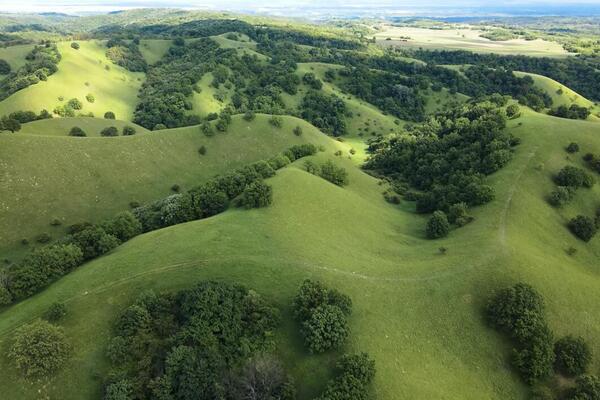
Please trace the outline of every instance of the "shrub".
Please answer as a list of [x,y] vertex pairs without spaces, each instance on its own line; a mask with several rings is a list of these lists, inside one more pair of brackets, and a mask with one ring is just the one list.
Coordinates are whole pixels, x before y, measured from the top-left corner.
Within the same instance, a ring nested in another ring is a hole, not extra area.
[[11,67],[9,63],[5,60],[4,59],[0,59],[0,75],[5,75],[10,73],[11,71]]
[[520,115],[520,109],[518,105],[516,104],[510,104],[506,109],[506,114],[508,118],[513,119],[518,118]]
[[293,131],[293,133],[297,136],[301,136],[303,132],[302,128],[300,126],[296,126]]
[[281,169],[289,164],[290,164],[290,159],[284,155],[280,154],[268,160],[268,164],[275,170]]
[[70,46],[72,48],[79,51],[80,47],[79,43],[75,42],[72,42]]
[[84,137],[87,136],[85,132],[79,127],[76,126],[72,128],[71,129],[69,133],[70,136],[80,137]]
[[74,234],[69,238],[70,242],[74,244],[80,248],[83,254],[83,259],[88,260],[97,257],[106,253],[119,245],[119,240],[114,236],[107,233],[100,227],[96,226],[92,226]]
[[124,242],[138,235],[142,232],[142,226],[139,220],[129,211],[125,211],[118,214],[116,217],[101,224],[102,229],[108,234],[111,235]]
[[206,148],[203,144],[198,150],[198,153],[201,155],[205,155],[206,153]]
[[597,228],[594,222],[590,217],[579,215],[574,218],[570,220],[568,226],[572,233],[580,239],[587,242],[596,234]]
[[435,211],[432,216],[427,223],[426,228],[426,235],[428,239],[435,239],[445,237],[449,233],[450,227],[446,214],[442,211]]
[[250,165],[251,169],[252,168],[264,179],[275,176],[276,172],[275,171],[271,166],[270,164],[264,161],[259,161]]
[[160,130],[164,130],[167,129],[167,126],[161,123],[157,124],[151,129],[154,131]]
[[272,187],[268,185],[261,181],[257,181],[249,184],[243,192],[240,199],[239,204],[247,209],[256,208],[266,207],[272,203]]
[[46,312],[45,315],[45,319],[51,322],[56,322],[60,320],[67,314],[67,310],[65,305],[63,304],[65,303],[55,302],[49,308]]
[[487,306],[486,311],[487,318],[491,325],[519,340],[523,340],[531,336],[531,332],[528,327],[535,325],[535,321],[540,319],[543,314],[544,308],[543,300],[540,294],[531,286],[523,283],[519,283],[512,287],[504,289],[497,293],[490,301]]
[[554,346],[555,359],[555,366],[556,370],[568,376],[573,376],[580,375],[586,372],[588,366],[591,361],[591,355],[590,350],[582,337],[565,336],[557,341]]
[[282,124],[283,124],[283,120],[280,116],[274,115],[272,115],[269,119],[269,123],[273,126],[277,128],[281,128]]
[[334,184],[339,186],[343,186],[348,184],[348,173],[344,168],[336,166],[334,162],[329,160],[320,166],[320,172],[319,176],[328,181]]
[[305,343],[311,353],[322,353],[330,349],[336,349],[341,347],[345,342],[349,334],[349,330],[344,313],[339,307],[331,305],[323,305],[315,308],[308,319],[302,324],[302,332]]
[[136,134],[136,130],[134,127],[127,125],[123,127],[122,131],[122,135],[125,136],[135,135]]
[[375,366],[375,362],[365,353],[359,353],[361,354],[348,355],[344,355],[337,364],[337,367],[340,371],[342,375],[347,374],[351,375],[358,379],[362,384],[367,385],[372,381],[376,373]]
[[577,188],[582,187],[592,187],[594,183],[593,178],[583,170],[580,168],[572,166],[564,166],[555,177],[555,181],[558,185]]
[[253,111],[249,110],[247,111],[246,111],[243,117],[245,121],[251,121],[255,119],[255,113]]
[[317,150],[318,150],[316,146],[312,144],[308,143],[308,144],[295,145],[287,149],[283,154],[285,156],[292,162],[300,158],[316,154]]
[[311,160],[308,160],[304,162],[304,166],[307,172],[314,175],[320,175],[321,171],[320,165]]
[[454,204],[449,208],[447,217],[449,222],[461,226],[465,224],[463,223],[469,219],[468,212],[468,205],[464,202]]
[[100,131],[101,136],[108,137],[113,137],[118,136],[118,130],[116,127],[112,126],[104,128],[101,132]]
[[79,99],[75,98],[71,98],[66,104],[74,110],[80,110],[83,108],[83,104],[82,103]]
[[207,184],[191,191],[192,201],[193,207],[197,216],[203,218],[209,217],[225,211],[228,205],[228,197],[226,193],[218,189],[215,185]]
[[86,98],[87,102],[92,103],[96,102],[95,101],[95,97],[92,93],[88,93],[86,96]]
[[575,191],[573,187],[565,186],[559,186],[553,191],[552,191],[548,199],[548,201],[552,206],[557,207],[561,207],[569,203],[572,199]]
[[116,382],[114,382],[108,385],[105,390],[105,394],[103,400],[128,400],[132,399],[133,394],[134,390],[132,383],[127,379],[123,379]]
[[17,329],[14,336],[14,340],[9,352],[9,357],[13,363],[22,375],[29,379],[49,377],[61,368],[69,357],[70,350],[70,346],[62,329],[42,320],[39,320],[23,326]]
[[576,143],[575,142],[571,142],[566,148],[566,151],[569,153],[574,153],[579,152],[579,145]]
[[533,325],[533,329],[530,325],[529,329],[533,331],[532,335],[520,344],[520,348],[513,350],[513,364],[519,371],[526,382],[532,385],[539,380],[550,376],[552,372],[552,367],[554,362],[553,341],[552,335],[548,327],[544,323],[540,322]]
[[180,191],[180,185],[176,184],[175,184],[171,186],[171,191],[176,192],[176,193]]
[[47,243],[51,241],[51,237],[49,234],[45,233],[38,234],[35,239],[36,241],[37,242],[43,244]]
[[11,304],[13,300],[12,294],[10,292],[4,285],[0,284],[0,306]]
[[114,112],[110,111],[106,111],[104,115],[104,119],[112,119],[112,120],[116,119]]
[[21,124],[18,120],[4,116],[0,121],[0,131],[5,130],[7,130],[13,132],[13,133],[19,131],[21,128]]
[[591,375],[584,375],[576,378],[576,386],[573,390],[568,399],[571,400],[596,400],[600,399],[600,380],[597,376]]
[[347,315],[351,315],[352,304],[351,299],[347,296],[334,289],[327,288],[320,282],[306,279],[302,284],[293,302],[294,314],[297,319],[301,321],[307,320],[316,308],[323,305],[332,305],[337,307]]

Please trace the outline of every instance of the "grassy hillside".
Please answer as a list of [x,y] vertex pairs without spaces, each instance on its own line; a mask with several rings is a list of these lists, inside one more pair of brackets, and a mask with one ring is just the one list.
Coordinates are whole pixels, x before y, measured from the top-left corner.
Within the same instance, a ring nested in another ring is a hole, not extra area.
[[100,133],[104,128],[112,126],[117,127],[121,136],[123,127],[130,126],[136,128],[136,135],[150,133],[147,129],[132,123],[124,121],[97,118],[81,117],[75,117],[73,118],[56,118],[45,120],[40,120],[27,123],[22,125],[19,135],[26,134],[48,136],[67,136],[72,128],[76,126],[82,128],[88,137],[101,137]]
[[[32,244],[36,235],[45,232],[56,238],[64,234],[64,226],[83,221],[98,221],[127,209],[132,201],[144,203],[168,195],[173,184],[178,184],[184,189],[192,187],[213,176],[245,164],[270,157],[295,143],[309,142],[321,144],[328,139],[307,123],[287,116],[281,129],[274,128],[268,122],[268,117],[259,115],[253,122],[249,123],[236,116],[227,133],[206,137],[198,127],[181,128],[126,137],[94,137],[80,138],[64,136],[45,136],[25,134],[4,135],[0,136],[0,157],[3,173],[0,182],[0,192],[8,194],[0,199],[0,253],[6,258],[11,258],[30,247],[21,245],[20,241],[26,237]],[[45,123],[51,128],[56,126],[56,121],[70,121],[58,120],[35,122],[42,132]],[[291,132],[296,125],[302,126],[304,134],[299,138]],[[63,227],[52,227],[49,222],[59,218]],[[199,155],[198,150],[203,144],[207,150],[206,156]]]
[[[377,360],[377,373],[374,389],[380,399],[528,399],[527,390],[509,366],[510,347],[503,337],[484,325],[480,310],[492,291],[521,280],[534,285],[546,299],[549,324],[559,337],[567,333],[584,336],[595,354],[600,354],[600,313],[597,259],[600,255],[599,237],[586,244],[575,239],[565,227],[566,219],[577,213],[592,213],[600,198],[600,187],[579,192],[574,203],[560,212],[549,206],[544,199],[553,187],[551,175],[567,163],[581,163],[575,155],[569,161],[563,147],[572,140],[579,143],[583,152],[600,152],[600,139],[596,123],[559,119],[524,110],[524,117],[510,122],[510,129],[523,140],[512,162],[490,179],[497,193],[495,201],[472,211],[477,220],[440,241],[424,240],[424,217],[412,213],[412,203],[393,206],[383,200],[378,182],[354,167],[352,161],[331,155],[342,144],[315,133],[327,149],[316,158],[331,158],[348,169],[351,185],[342,189],[303,171],[299,164],[290,166],[268,181],[274,188],[274,204],[268,208],[249,211],[231,210],[215,217],[164,229],[135,238],[108,255],[83,266],[38,295],[2,312],[0,320],[0,344],[5,347],[15,327],[40,315],[53,301],[66,301],[70,313],[64,323],[76,353],[66,369],[49,385],[22,385],[2,359],[0,382],[8,398],[38,398],[40,394],[65,399],[89,398],[100,395],[100,379],[107,367],[103,351],[114,316],[143,289],[172,289],[190,286],[202,278],[237,281],[255,289],[284,309],[284,325],[277,337],[285,359],[300,386],[300,399],[309,399],[321,390],[331,358],[308,356],[301,347],[288,308],[296,286],[306,277],[318,279],[352,296],[355,311],[350,321],[352,332],[347,351],[367,351]],[[600,370],[600,359],[596,356],[591,371]],[[564,249],[573,246],[579,251],[569,257]],[[284,128],[285,141],[298,140]],[[314,139],[306,128],[303,140]],[[438,250],[441,245],[448,249],[442,256]],[[135,139],[156,138],[149,134]]]
[[[0,115],[20,110],[29,110],[38,112],[42,109],[46,109],[51,112],[58,105],[64,105],[70,98],[77,98],[84,104],[81,112],[86,113],[93,112],[95,116],[102,117],[106,111],[113,111],[118,119],[125,120],[131,120],[137,101],[137,93],[144,77],[144,73],[133,73],[113,64],[105,56],[106,49],[100,41],[80,41],[80,50],[70,48],[70,42],[58,42],[58,48],[63,58],[58,65],[58,71],[47,79],[48,80],[29,87],[14,94],[0,103]],[[96,98],[94,103],[87,102],[85,98],[90,92]],[[64,101],[58,100],[62,96]]]
[[139,49],[148,64],[153,64],[160,60],[167,52],[172,43],[172,40],[154,39],[146,39],[140,41]]
[[[600,110],[593,102],[580,95],[568,87],[552,79],[542,75],[515,71],[515,75],[519,76],[523,76],[527,75],[531,76],[534,81],[536,86],[545,91],[550,95],[553,101],[553,108],[562,105],[570,106],[572,104],[576,104],[583,107],[592,108],[592,114],[598,113]],[[597,120],[596,116],[592,115],[592,119]]]
[[[15,46],[4,47],[0,48],[0,58],[8,62],[13,70],[17,69],[24,65],[26,61],[25,57],[32,49],[34,45],[19,45]],[[4,76],[0,74],[0,79]]]

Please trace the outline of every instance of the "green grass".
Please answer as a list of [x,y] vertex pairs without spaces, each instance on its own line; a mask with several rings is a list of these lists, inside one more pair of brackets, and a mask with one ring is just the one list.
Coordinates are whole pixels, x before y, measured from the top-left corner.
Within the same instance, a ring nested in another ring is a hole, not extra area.
[[514,74],[520,77],[528,75],[533,79],[536,86],[549,94],[553,101],[553,108],[563,105],[569,106],[573,104],[592,109],[592,114],[590,119],[594,120],[598,120],[597,116],[593,114],[600,112],[600,109],[595,103],[580,95],[568,87],[552,79],[542,75],[515,71]]
[[[217,174],[273,155],[296,143],[310,142],[323,143],[327,138],[305,122],[287,116],[281,129],[274,128],[268,122],[268,116],[259,115],[251,124],[236,116],[227,133],[220,133],[208,139],[197,127],[182,128],[125,137],[93,137],[79,138],[62,135],[56,136],[24,134],[5,134],[0,136],[0,157],[3,172],[0,187],[2,194],[0,220],[0,255],[13,259],[30,248],[19,243],[25,237],[33,244],[35,235],[46,232],[55,239],[63,235],[66,226],[83,221],[97,222],[129,208],[130,201],[146,202],[167,196],[173,184],[179,184],[184,190],[197,185]],[[55,128],[61,131],[69,126],[69,120],[59,119],[35,122],[40,133],[47,124],[49,133]],[[302,126],[304,133],[300,138],[291,133],[296,125]],[[57,217],[62,223],[62,227],[51,227],[50,222]],[[197,151],[203,144],[208,151],[203,157]],[[106,120],[92,121],[88,121],[102,127]],[[87,122],[86,118],[77,122]]]
[[76,126],[82,128],[88,137],[101,137],[100,133],[104,128],[112,126],[117,127],[121,135],[123,127],[130,126],[136,128],[136,135],[151,133],[146,129],[133,123],[119,120],[114,120],[97,118],[81,117],[75,117],[73,118],[54,118],[46,120],[40,120],[27,123],[22,125],[21,129],[18,133],[19,136],[24,134],[31,135],[54,136],[68,136],[71,129]]
[[228,32],[223,34],[210,37],[218,43],[220,47],[225,48],[229,48],[236,49],[240,55],[248,54],[248,55],[252,56],[256,55],[259,59],[264,60],[269,58],[263,54],[256,51],[257,43],[250,39],[247,35],[243,34],[238,34],[239,39],[237,40],[227,39]]
[[[211,84],[213,80],[213,76],[211,72],[207,72],[197,84],[197,85],[201,90],[200,94],[194,91],[191,100],[193,107],[189,113],[201,115],[203,117],[211,113],[218,113],[226,106],[233,91],[231,89],[227,89],[224,85],[220,85],[219,89],[214,88]],[[213,96],[218,93],[223,94],[224,101],[219,101]]]
[[[50,111],[72,98],[78,98],[83,104],[82,113],[93,112],[95,116],[102,117],[106,111],[113,111],[118,119],[125,120],[131,120],[137,101],[137,94],[144,77],[144,73],[133,73],[113,64],[105,56],[106,49],[101,42],[93,41],[79,41],[81,48],[77,50],[72,49],[69,42],[58,42],[58,48],[63,58],[58,65],[58,71],[43,82],[33,85],[14,94],[0,103],[0,116],[14,111],[27,110],[38,112],[43,109]],[[94,94],[95,103],[88,103],[85,98],[88,93]],[[65,98],[62,102],[57,98],[61,96]],[[105,66],[109,66],[109,70],[105,70]]]
[[[233,209],[215,217],[163,229],[133,239],[106,256],[86,264],[41,293],[0,313],[0,347],[6,347],[15,328],[39,315],[54,301],[66,301],[70,314],[63,323],[75,349],[72,360],[50,385],[22,384],[4,360],[0,361],[0,383],[7,398],[32,399],[45,395],[63,399],[99,398],[102,379],[107,370],[104,348],[115,316],[144,289],[171,290],[187,287],[204,278],[240,282],[256,290],[283,309],[284,325],[276,338],[285,361],[300,386],[300,400],[311,398],[320,391],[332,361],[331,356],[311,357],[301,348],[289,307],[295,289],[304,278],[319,279],[351,296],[355,305],[347,351],[368,351],[378,362],[374,389],[379,399],[528,399],[527,389],[509,366],[510,346],[503,336],[485,326],[480,311],[492,291],[522,280],[534,285],[546,299],[548,320],[556,335],[583,335],[595,354],[600,354],[599,265],[600,237],[586,244],[575,239],[565,227],[566,220],[577,213],[593,214],[600,194],[600,187],[579,191],[573,204],[558,212],[544,200],[553,187],[551,175],[567,163],[582,164],[578,156],[567,155],[563,146],[575,140],[585,152],[600,153],[600,139],[596,123],[559,119],[523,110],[523,117],[509,123],[509,129],[523,140],[510,164],[489,179],[498,192],[495,201],[473,210],[475,221],[442,240],[430,241],[424,238],[425,217],[414,214],[410,202],[396,207],[384,202],[378,182],[355,167],[351,159],[332,157],[332,152],[343,145],[324,136],[309,136],[306,127],[302,140],[318,140],[327,149],[315,157],[321,161],[329,158],[349,169],[350,185],[342,189],[301,170],[301,161],[281,171],[269,181],[275,193],[272,207],[248,211]],[[244,156],[239,148],[219,157],[223,160]],[[287,145],[300,139],[283,129]],[[600,359],[596,356],[591,371],[599,371]],[[571,245],[579,250],[570,257],[565,251]],[[440,245],[448,249],[445,255],[438,254]],[[171,182],[155,176],[153,182]],[[157,138],[149,134],[135,139]],[[251,144],[240,148],[250,152]]]
[[139,49],[148,64],[153,64],[160,60],[167,52],[172,43],[172,40],[156,39],[146,39],[140,41]]
[[[25,56],[33,49],[34,45],[19,45],[15,46],[4,47],[0,48],[0,59],[7,61],[10,65],[13,71],[23,66],[26,62]],[[3,77],[0,73],[0,79]]]

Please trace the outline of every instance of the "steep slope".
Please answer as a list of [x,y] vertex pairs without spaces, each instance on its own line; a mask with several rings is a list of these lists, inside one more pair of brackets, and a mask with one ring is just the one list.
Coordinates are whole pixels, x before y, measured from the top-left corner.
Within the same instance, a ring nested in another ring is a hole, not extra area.
[[[137,101],[137,93],[144,77],[144,73],[133,73],[113,64],[105,55],[106,49],[101,41],[78,41],[81,49],[77,50],[70,47],[70,42],[59,42],[57,46],[63,58],[58,65],[58,71],[49,77],[47,81],[33,85],[14,94],[0,103],[0,116],[11,112],[24,110],[39,112],[42,108],[52,112],[56,106],[63,105],[71,98],[78,98],[83,104],[82,114],[91,112],[98,117],[102,117],[106,111],[113,111],[118,119],[131,120]],[[86,102],[86,96],[91,93],[95,98],[94,103]],[[63,101],[59,100],[62,95]]]
[[[129,203],[134,201],[142,203],[166,196],[172,185],[177,184],[183,189],[197,185],[215,175],[258,160],[268,158],[294,144],[308,142],[323,144],[328,138],[306,122],[290,117],[285,117],[282,127],[278,129],[268,124],[268,116],[258,115],[254,121],[248,123],[239,116],[234,118],[228,132],[206,137],[197,126],[142,134],[126,137],[93,137],[45,136],[18,133],[13,135],[5,134],[0,137],[0,163],[3,172],[0,178],[0,191],[4,194],[0,202],[0,252],[6,259],[28,249],[19,243],[24,237],[33,243],[35,236],[45,232],[55,238],[64,234],[65,226],[84,221],[97,221],[129,208]],[[36,122],[35,126],[43,134],[47,125],[50,132],[58,124],[69,123],[69,118]],[[300,138],[291,132],[299,124],[305,133]],[[62,227],[49,226],[53,218],[62,221]],[[198,151],[201,146],[206,146],[206,155],[201,155]]]
[[[426,217],[413,214],[411,202],[396,206],[385,203],[378,182],[354,167],[351,160],[332,156],[339,143],[326,139],[326,151],[316,156],[320,161],[330,157],[350,172],[350,185],[342,189],[303,171],[300,162],[280,171],[269,183],[274,187],[274,203],[270,208],[248,211],[233,209],[218,216],[149,233],[124,244],[110,254],[81,267],[40,294],[2,312],[0,320],[0,339],[4,347],[17,326],[38,316],[54,301],[65,301],[71,311],[64,324],[76,352],[67,369],[51,384],[41,389],[44,394],[65,399],[89,398],[100,394],[100,382],[94,378],[107,371],[103,350],[114,315],[141,291],[150,287],[158,290],[186,287],[201,279],[222,279],[240,282],[261,292],[284,309],[284,325],[277,337],[285,359],[301,387],[300,399],[307,399],[319,392],[331,361],[329,356],[308,356],[302,348],[288,309],[295,289],[305,277],[320,279],[350,295],[354,303],[349,351],[367,351],[376,358],[378,372],[374,387],[380,399],[528,399],[527,390],[508,365],[510,346],[482,321],[481,309],[493,290],[523,280],[535,286],[546,299],[549,324],[558,336],[568,333],[583,336],[597,355],[600,351],[600,328],[596,323],[600,315],[599,237],[586,244],[577,241],[565,227],[565,219],[576,213],[590,213],[600,198],[600,187],[578,193],[575,203],[559,213],[544,201],[553,184],[550,176],[567,162],[580,163],[574,156],[567,160],[563,145],[576,140],[585,151],[600,152],[599,126],[592,122],[563,120],[525,111],[522,119],[511,121],[509,129],[523,139],[512,162],[489,180],[497,190],[496,201],[472,211],[477,220],[440,241],[424,240],[423,229]],[[3,364],[0,382],[9,398],[37,398],[39,385],[19,385],[12,371]],[[564,250],[571,245],[579,250],[569,257]],[[595,359],[591,370],[598,371],[600,360]],[[443,255],[437,250],[441,245],[448,249]]]

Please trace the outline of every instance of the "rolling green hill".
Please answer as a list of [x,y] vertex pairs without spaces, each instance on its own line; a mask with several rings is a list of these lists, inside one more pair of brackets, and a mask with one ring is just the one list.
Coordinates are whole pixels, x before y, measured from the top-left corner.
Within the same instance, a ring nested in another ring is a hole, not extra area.
[[[52,112],[56,106],[63,105],[71,98],[78,98],[83,104],[82,114],[91,112],[98,117],[102,117],[106,111],[113,111],[118,119],[125,120],[131,120],[137,101],[137,93],[144,77],[144,73],[133,73],[111,63],[105,56],[106,50],[101,41],[80,41],[80,50],[71,49],[70,42],[58,42],[58,48],[63,58],[58,65],[58,71],[49,77],[47,81],[33,85],[14,94],[0,103],[0,115],[8,114],[14,111],[33,111],[38,112],[43,109]],[[86,101],[86,95],[92,93],[95,98],[94,104]],[[59,97],[64,99],[60,102]]]
[[[250,124],[240,117],[235,117],[227,133],[206,137],[197,126],[142,134],[126,137],[88,137],[50,136],[44,133],[70,126],[70,119],[46,120],[32,123],[39,129],[37,134],[0,135],[0,158],[3,170],[3,178],[0,182],[1,192],[8,194],[1,199],[0,230],[1,253],[8,259],[30,247],[19,244],[26,237],[33,245],[35,236],[44,232],[55,238],[63,235],[66,226],[83,221],[98,221],[127,209],[132,201],[143,203],[166,196],[175,183],[185,189],[195,186],[215,175],[249,163],[270,157],[295,143],[311,142],[317,144],[326,144],[327,138],[306,122],[285,116],[283,126],[279,129],[270,126],[267,116],[258,115]],[[305,133],[300,137],[294,136],[292,129],[299,124]],[[84,119],[78,120],[103,126],[107,120]],[[49,226],[53,219],[61,220],[62,227]],[[198,150],[203,145],[208,149],[205,156],[200,155]],[[34,130],[26,123],[25,131]],[[18,223],[27,220],[27,224]]]
[[[13,70],[17,69],[24,65],[26,61],[25,57],[32,49],[34,45],[19,45],[15,46],[12,46],[0,48],[0,58],[8,62]],[[2,76],[0,73],[0,79]]]
[[[424,240],[425,217],[414,214],[410,201],[394,207],[384,201],[378,181],[357,169],[351,160],[331,156],[340,143],[306,131],[300,140],[284,128],[280,133],[288,146],[295,140],[319,141],[327,149],[315,157],[321,160],[329,158],[349,169],[350,185],[342,189],[303,171],[300,161],[282,170],[268,182],[274,186],[274,204],[269,208],[247,211],[235,209],[214,217],[167,228],[137,237],[108,255],[84,265],[43,292],[4,311],[0,323],[0,337],[4,346],[15,327],[40,315],[53,301],[65,301],[71,312],[63,324],[74,345],[74,358],[51,385],[21,385],[10,368],[0,378],[4,393],[11,398],[36,398],[40,394],[67,399],[87,398],[100,396],[100,380],[107,367],[103,351],[114,316],[143,289],[173,289],[189,286],[201,279],[231,280],[252,287],[284,309],[284,324],[277,336],[278,346],[300,387],[300,399],[308,399],[320,392],[332,360],[327,356],[308,356],[300,345],[289,307],[295,289],[305,277],[319,279],[353,297],[355,312],[350,319],[352,334],[347,350],[368,352],[376,359],[378,372],[373,388],[380,399],[528,399],[528,391],[509,366],[510,346],[503,337],[485,326],[480,310],[492,291],[521,280],[536,286],[546,300],[549,324],[558,336],[569,334],[582,335],[597,355],[600,351],[600,306],[597,301],[600,246],[598,237],[586,245],[574,238],[565,227],[566,220],[577,213],[592,213],[600,197],[600,187],[579,192],[573,204],[559,212],[544,201],[553,186],[551,176],[566,163],[580,164],[578,156],[568,156],[563,147],[572,140],[579,143],[583,152],[600,152],[600,140],[596,123],[555,118],[523,110],[525,115],[508,126],[522,141],[512,162],[490,179],[498,195],[491,204],[472,210],[476,220],[439,241]],[[238,137],[229,144],[248,151],[254,147],[250,144],[240,146]],[[578,252],[570,257],[565,250],[572,245]],[[600,359],[594,359],[592,371],[600,369]],[[444,255],[438,251],[440,245],[448,249]],[[141,135],[138,140],[161,136]],[[209,139],[224,141],[226,136]]]

